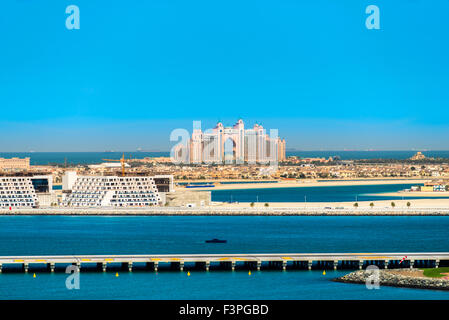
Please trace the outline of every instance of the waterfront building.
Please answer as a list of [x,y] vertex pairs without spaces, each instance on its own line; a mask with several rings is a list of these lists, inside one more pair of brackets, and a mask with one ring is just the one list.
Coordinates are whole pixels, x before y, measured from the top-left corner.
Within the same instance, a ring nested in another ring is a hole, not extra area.
[[51,194],[52,186],[52,175],[45,175],[43,176],[12,176],[0,177],[0,208],[35,207],[39,206],[40,202],[42,201],[41,197],[48,198],[47,195]]
[[63,202],[63,206],[88,207],[102,207],[106,206],[119,207],[138,207],[159,205],[164,203],[165,199],[164,193],[173,191],[173,176],[110,176],[80,176],[73,172],[66,172],[62,179],[63,191],[65,195]]
[[30,168],[30,158],[28,157],[22,159],[22,158],[13,157],[8,159],[4,158],[0,158],[0,170],[8,172],[9,171],[28,171]]
[[417,152],[415,155],[410,158],[410,160],[422,160],[426,159],[426,157],[423,153],[422,155],[422,152]]
[[280,139],[277,135],[277,130],[271,130],[268,134],[262,125],[256,124],[251,128],[245,129],[245,125],[242,120],[238,120],[232,127],[226,127],[220,122],[212,129],[204,131],[199,128],[194,128],[191,138],[186,145],[180,144],[174,147],[174,160],[179,163],[190,163],[194,164],[209,163],[232,163],[241,164],[245,163],[253,164],[258,163],[281,162],[285,160],[285,139]]

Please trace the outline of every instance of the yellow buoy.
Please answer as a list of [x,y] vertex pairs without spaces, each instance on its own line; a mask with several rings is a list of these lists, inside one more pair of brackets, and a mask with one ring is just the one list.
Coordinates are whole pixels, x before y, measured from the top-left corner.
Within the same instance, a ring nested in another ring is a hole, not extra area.
[[116,277],[119,277],[119,275],[117,271],[116,273]]
[[188,270],[187,275],[188,276],[190,276],[190,272]]
[[36,278],[36,274],[34,272],[33,274],[33,278]]
[[325,275],[326,275],[326,273],[324,269],[322,274]]
[[248,275],[251,275],[251,271],[250,272],[249,270]]

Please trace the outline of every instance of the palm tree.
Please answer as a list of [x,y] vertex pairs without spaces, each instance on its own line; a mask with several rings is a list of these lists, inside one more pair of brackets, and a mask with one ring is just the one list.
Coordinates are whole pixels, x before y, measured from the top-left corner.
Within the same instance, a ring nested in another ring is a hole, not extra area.
[[374,203],[372,201],[370,204],[371,209],[372,208],[374,207]]
[[411,204],[410,202],[406,202],[408,203],[406,204],[408,208],[412,205]]
[[253,202],[251,202],[250,205],[252,207],[254,207],[255,203]]
[[356,204],[355,202],[353,206],[356,208],[358,207],[358,203],[356,201]]
[[269,204],[268,203],[264,203],[266,204],[263,206],[268,207],[269,207]]
[[395,203],[393,202],[391,202],[391,206],[394,208],[395,207]]

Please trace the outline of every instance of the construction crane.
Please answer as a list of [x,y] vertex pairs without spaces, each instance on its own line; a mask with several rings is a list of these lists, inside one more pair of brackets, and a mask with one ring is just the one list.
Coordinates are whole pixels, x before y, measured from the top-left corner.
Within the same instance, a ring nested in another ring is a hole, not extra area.
[[118,159],[103,159],[101,160],[105,161],[120,162],[122,167],[122,176],[125,176],[125,161],[131,161],[131,158],[127,159],[126,160],[123,152],[122,158],[117,160]]

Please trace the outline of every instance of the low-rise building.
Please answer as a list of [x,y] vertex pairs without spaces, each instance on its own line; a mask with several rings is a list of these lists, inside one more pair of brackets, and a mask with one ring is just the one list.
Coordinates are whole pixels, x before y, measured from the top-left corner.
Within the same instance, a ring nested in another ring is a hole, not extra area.
[[140,207],[160,205],[164,203],[164,193],[173,190],[173,180],[172,176],[125,176],[121,177],[117,176],[85,176],[78,175],[74,172],[66,172],[63,178],[63,192],[64,196],[63,203],[64,206],[82,207],[101,207],[105,206],[120,207]]
[[10,171],[28,171],[30,168],[30,157],[22,158],[13,157],[8,159],[4,158],[0,158],[0,170],[3,171],[9,172]]
[[50,194],[52,189],[52,175],[43,175],[41,176],[12,176],[0,177],[0,208],[35,207],[39,207],[39,195]]

